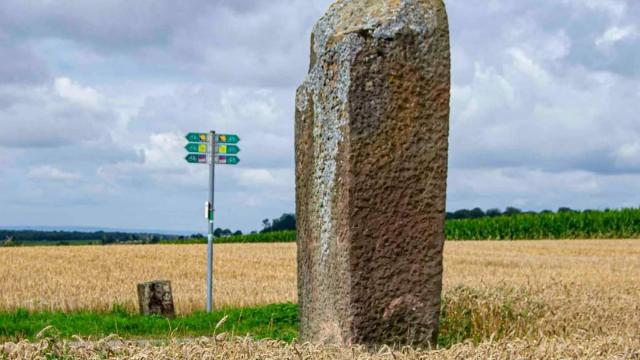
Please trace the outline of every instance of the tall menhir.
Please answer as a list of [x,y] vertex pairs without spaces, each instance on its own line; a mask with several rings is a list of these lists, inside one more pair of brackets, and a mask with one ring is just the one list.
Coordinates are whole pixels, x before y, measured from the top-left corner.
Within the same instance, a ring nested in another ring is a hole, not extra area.
[[353,344],[379,345],[384,344],[429,346],[437,337],[442,279],[442,264],[449,122],[450,70],[449,32],[446,11],[442,0],[338,0],[315,25],[311,38],[311,56],[309,73],[297,92],[295,132],[296,154],[296,196],[298,227],[298,282],[302,340],[348,345]]

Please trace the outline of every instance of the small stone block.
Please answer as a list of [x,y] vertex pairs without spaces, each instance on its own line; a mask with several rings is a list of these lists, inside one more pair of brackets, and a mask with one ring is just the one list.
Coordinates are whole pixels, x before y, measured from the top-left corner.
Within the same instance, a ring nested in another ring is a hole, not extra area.
[[175,317],[175,312],[170,281],[159,280],[137,284],[140,313],[143,315],[159,315],[171,318]]

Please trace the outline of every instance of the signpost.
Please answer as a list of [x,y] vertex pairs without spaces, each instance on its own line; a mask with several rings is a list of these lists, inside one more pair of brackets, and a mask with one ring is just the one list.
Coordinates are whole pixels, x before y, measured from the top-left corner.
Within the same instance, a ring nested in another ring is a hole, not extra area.
[[213,305],[213,242],[214,220],[214,194],[215,172],[215,165],[237,165],[241,159],[234,155],[239,153],[240,149],[236,144],[241,140],[236,134],[216,134],[214,130],[207,133],[201,133],[191,132],[184,137],[190,142],[184,148],[190,153],[184,158],[188,163],[195,164],[209,164],[209,199],[205,204],[205,216],[208,221],[208,255],[207,278],[207,295],[206,308],[207,312],[211,312]]

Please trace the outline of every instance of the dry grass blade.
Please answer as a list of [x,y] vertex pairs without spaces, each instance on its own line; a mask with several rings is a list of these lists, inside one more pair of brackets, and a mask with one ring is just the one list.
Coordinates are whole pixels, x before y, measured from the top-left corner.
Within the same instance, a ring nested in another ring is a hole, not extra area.
[[36,334],[35,338],[39,340],[46,338],[45,336],[49,330],[55,330],[55,327],[51,326],[52,325],[46,327],[41,330]]
[[217,333],[217,331],[228,319],[228,315],[225,315],[216,325],[214,331],[214,333]]

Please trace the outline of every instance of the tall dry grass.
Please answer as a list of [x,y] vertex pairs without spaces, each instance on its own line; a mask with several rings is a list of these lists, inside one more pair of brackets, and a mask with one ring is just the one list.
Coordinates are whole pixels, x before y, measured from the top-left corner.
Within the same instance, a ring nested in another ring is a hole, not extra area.
[[492,296],[481,296],[477,298],[454,297],[468,308],[477,310],[512,302],[499,299],[511,291],[518,301],[529,303],[525,308],[534,311],[529,320],[511,331],[516,335],[570,336],[575,334],[600,336],[617,335],[624,336],[629,335],[640,336],[640,241],[635,240],[593,241],[573,241],[483,242],[464,243],[452,242],[447,244],[445,252],[445,294],[451,293],[456,286],[464,285],[484,294],[496,294],[492,301]]
[[43,338],[38,341],[0,344],[0,359],[152,359],[213,359],[228,360],[251,359],[319,359],[395,360],[428,359],[439,360],[494,359],[640,359],[640,342],[638,338],[627,337],[569,338],[543,338],[539,340],[518,339],[507,341],[488,341],[477,345],[468,342],[455,345],[448,349],[429,351],[409,348],[395,349],[384,347],[375,352],[371,352],[361,347],[345,348],[307,344],[291,344],[275,341],[254,341],[248,338],[228,340],[218,340],[214,337],[171,342],[166,344],[127,341],[112,336],[99,341],[86,341],[77,337],[71,341],[52,338]]

